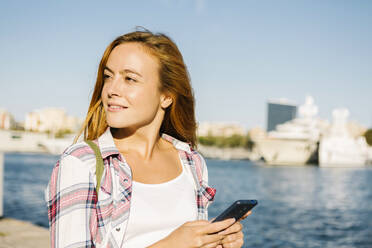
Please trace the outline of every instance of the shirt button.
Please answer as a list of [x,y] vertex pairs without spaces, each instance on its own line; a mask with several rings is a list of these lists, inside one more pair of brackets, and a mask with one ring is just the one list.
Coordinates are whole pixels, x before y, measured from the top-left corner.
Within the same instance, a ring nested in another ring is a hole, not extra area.
[[120,227],[116,228],[116,231],[119,232],[120,231]]

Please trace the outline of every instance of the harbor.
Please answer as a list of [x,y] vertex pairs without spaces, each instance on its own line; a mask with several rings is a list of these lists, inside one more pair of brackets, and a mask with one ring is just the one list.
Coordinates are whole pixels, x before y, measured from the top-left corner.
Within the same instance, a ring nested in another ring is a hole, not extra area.
[[[309,164],[318,165],[321,167],[355,167],[366,166],[372,162],[372,147],[368,144],[363,134],[367,132],[361,126],[348,122],[349,110],[345,108],[340,108],[332,110],[332,121],[322,119],[317,116],[318,108],[315,104],[313,97],[307,96],[304,104],[300,105],[298,109],[298,114],[288,120],[277,123],[273,126],[272,130],[268,130],[268,133],[255,140],[259,153],[267,165],[304,165]],[[291,107],[290,112],[295,106],[284,103],[269,103],[269,108],[272,104],[276,107],[286,108]],[[270,122],[270,110],[268,113],[268,122]]]
[[73,140],[73,136],[72,135],[62,138],[56,138],[52,135],[48,134],[44,132],[35,132],[16,130],[0,130],[0,151],[14,153],[12,152],[27,153],[52,154],[61,154],[66,147],[72,144]]
[[[368,248],[372,242],[370,231],[370,224],[372,220],[372,204],[371,200],[372,190],[369,186],[372,176],[372,167],[346,168],[325,168],[314,166],[275,166],[261,165],[248,160],[226,160],[206,159],[208,167],[210,185],[217,189],[216,199],[209,209],[209,218],[215,217],[235,199],[257,199],[259,204],[250,217],[243,221],[246,247],[340,247],[349,247]],[[6,153],[4,159],[5,168],[4,181],[4,220],[9,218],[21,220],[23,223],[17,222],[13,229],[9,229],[13,235],[25,229],[36,230],[35,236],[42,235],[47,238],[46,232],[48,226],[47,211],[44,199],[44,190],[48,182],[51,171],[58,156],[43,154]],[[2,233],[6,233],[8,229],[7,222],[3,222]],[[41,228],[35,229],[24,223],[31,223]],[[23,247],[32,247],[32,242]]]
[[[245,137],[245,131],[236,124],[210,124],[200,127],[199,134],[207,133],[209,136],[199,136],[198,150],[206,158],[211,185],[217,188],[219,193],[210,208],[210,217],[214,217],[235,199],[258,199],[259,206],[253,215],[248,218],[244,227],[245,243],[253,247],[368,247],[372,242],[369,231],[370,216],[372,216],[372,203],[368,197],[372,193],[368,184],[372,179],[371,148],[361,134],[353,135],[347,125],[348,109],[335,109],[332,121],[322,120],[316,117],[317,107],[309,96],[299,108],[299,114],[274,126],[273,130],[266,132],[259,129],[251,129]],[[62,153],[73,141],[76,134],[73,133],[57,138],[49,133],[2,129],[0,133],[0,163],[2,170],[0,185],[0,229],[0,248],[37,247],[49,247],[49,236],[46,204],[44,198],[44,192],[54,165]],[[211,130],[215,131],[215,136],[210,136]],[[235,188],[239,188],[239,192],[231,191]]]
[[[346,127],[347,110],[336,110],[333,122],[328,123],[314,118],[314,101],[308,98],[300,111],[300,115],[276,125],[273,131],[265,132],[259,129],[250,130],[248,138],[243,137],[244,131],[235,124],[218,124],[218,128],[210,123],[204,131],[210,135],[210,130],[217,130],[220,135],[209,139],[217,141],[217,146],[203,144],[203,137],[198,137],[200,142],[198,149],[206,159],[211,185],[216,188],[218,193],[214,202],[209,209],[210,218],[217,216],[229,203],[237,199],[257,199],[260,205],[245,222],[244,229],[246,247],[357,247],[368,248],[372,242],[369,230],[372,214],[371,189],[368,185],[372,178],[372,168],[368,154],[371,148],[351,135]],[[0,130],[2,155],[2,186],[2,197],[0,227],[0,248],[27,247],[49,248],[49,237],[47,211],[44,194],[53,167],[66,147],[72,144],[75,134],[70,134],[59,139],[46,133],[9,130]],[[333,154],[334,163],[323,163],[324,150],[328,154]],[[350,155],[344,151],[339,155],[338,144],[348,145],[345,149],[355,151]],[[312,117],[304,113],[304,109],[313,110]],[[348,164],[343,161],[356,161]]]

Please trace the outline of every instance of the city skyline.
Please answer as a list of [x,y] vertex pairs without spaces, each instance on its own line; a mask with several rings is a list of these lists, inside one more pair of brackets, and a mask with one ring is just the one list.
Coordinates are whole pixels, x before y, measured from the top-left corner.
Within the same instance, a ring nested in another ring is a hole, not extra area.
[[96,72],[100,58],[107,45],[118,35],[135,30],[135,26],[142,26],[154,32],[163,32],[171,37],[179,46],[189,70],[196,99],[196,114],[198,122],[213,121],[236,121],[248,128],[257,126],[266,127],[266,102],[272,99],[287,98],[298,105],[303,103],[306,95],[312,95],[319,108],[319,117],[331,121],[331,113],[334,108],[345,107],[350,110],[350,120],[358,121],[367,128],[372,126],[372,111],[369,94],[372,90],[372,34],[370,30],[372,3],[365,1],[339,1],[335,2],[313,1],[292,2],[288,1],[238,1],[231,4],[221,1],[139,1],[135,3],[123,1],[114,1],[109,5],[95,1],[85,2],[52,2],[42,1],[0,2],[0,13],[5,21],[0,23],[1,81],[0,106],[12,113],[17,121],[22,121],[27,112],[46,107],[65,108],[68,114],[84,119],[94,85]]

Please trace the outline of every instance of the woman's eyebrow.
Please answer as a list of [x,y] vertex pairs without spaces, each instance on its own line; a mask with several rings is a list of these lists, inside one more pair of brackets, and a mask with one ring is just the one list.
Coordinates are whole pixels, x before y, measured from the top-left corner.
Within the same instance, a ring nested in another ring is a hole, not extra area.
[[108,70],[109,72],[114,73],[111,69],[106,66],[105,65],[104,70]]
[[[127,73],[133,73],[141,77],[143,76],[139,73],[131,69],[124,69],[122,70],[118,73],[123,74],[124,72]],[[110,72],[114,74],[113,70],[112,70],[108,67],[106,66],[105,65],[104,70],[108,70]]]
[[123,74],[124,72],[128,73],[132,73],[137,75],[141,77],[143,76],[139,73],[133,70],[129,69],[124,69],[120,71],[120,74]]

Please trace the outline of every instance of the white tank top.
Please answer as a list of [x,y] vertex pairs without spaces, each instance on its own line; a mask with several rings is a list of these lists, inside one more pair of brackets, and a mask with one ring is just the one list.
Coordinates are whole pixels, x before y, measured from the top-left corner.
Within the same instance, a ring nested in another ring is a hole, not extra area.
[[194,182],[187,175],[185,171],[184,164],[180,175],[173,179],[164,183],[156,184],[146,184],[134,181],[132,183],[132,194],[130,211],[128,223],[123,243],[123,247],[128,248],[135,248],[146,247],[164,238],[181,225],[188,221],[192,221],[197,219],[197,208],[194,187]]

